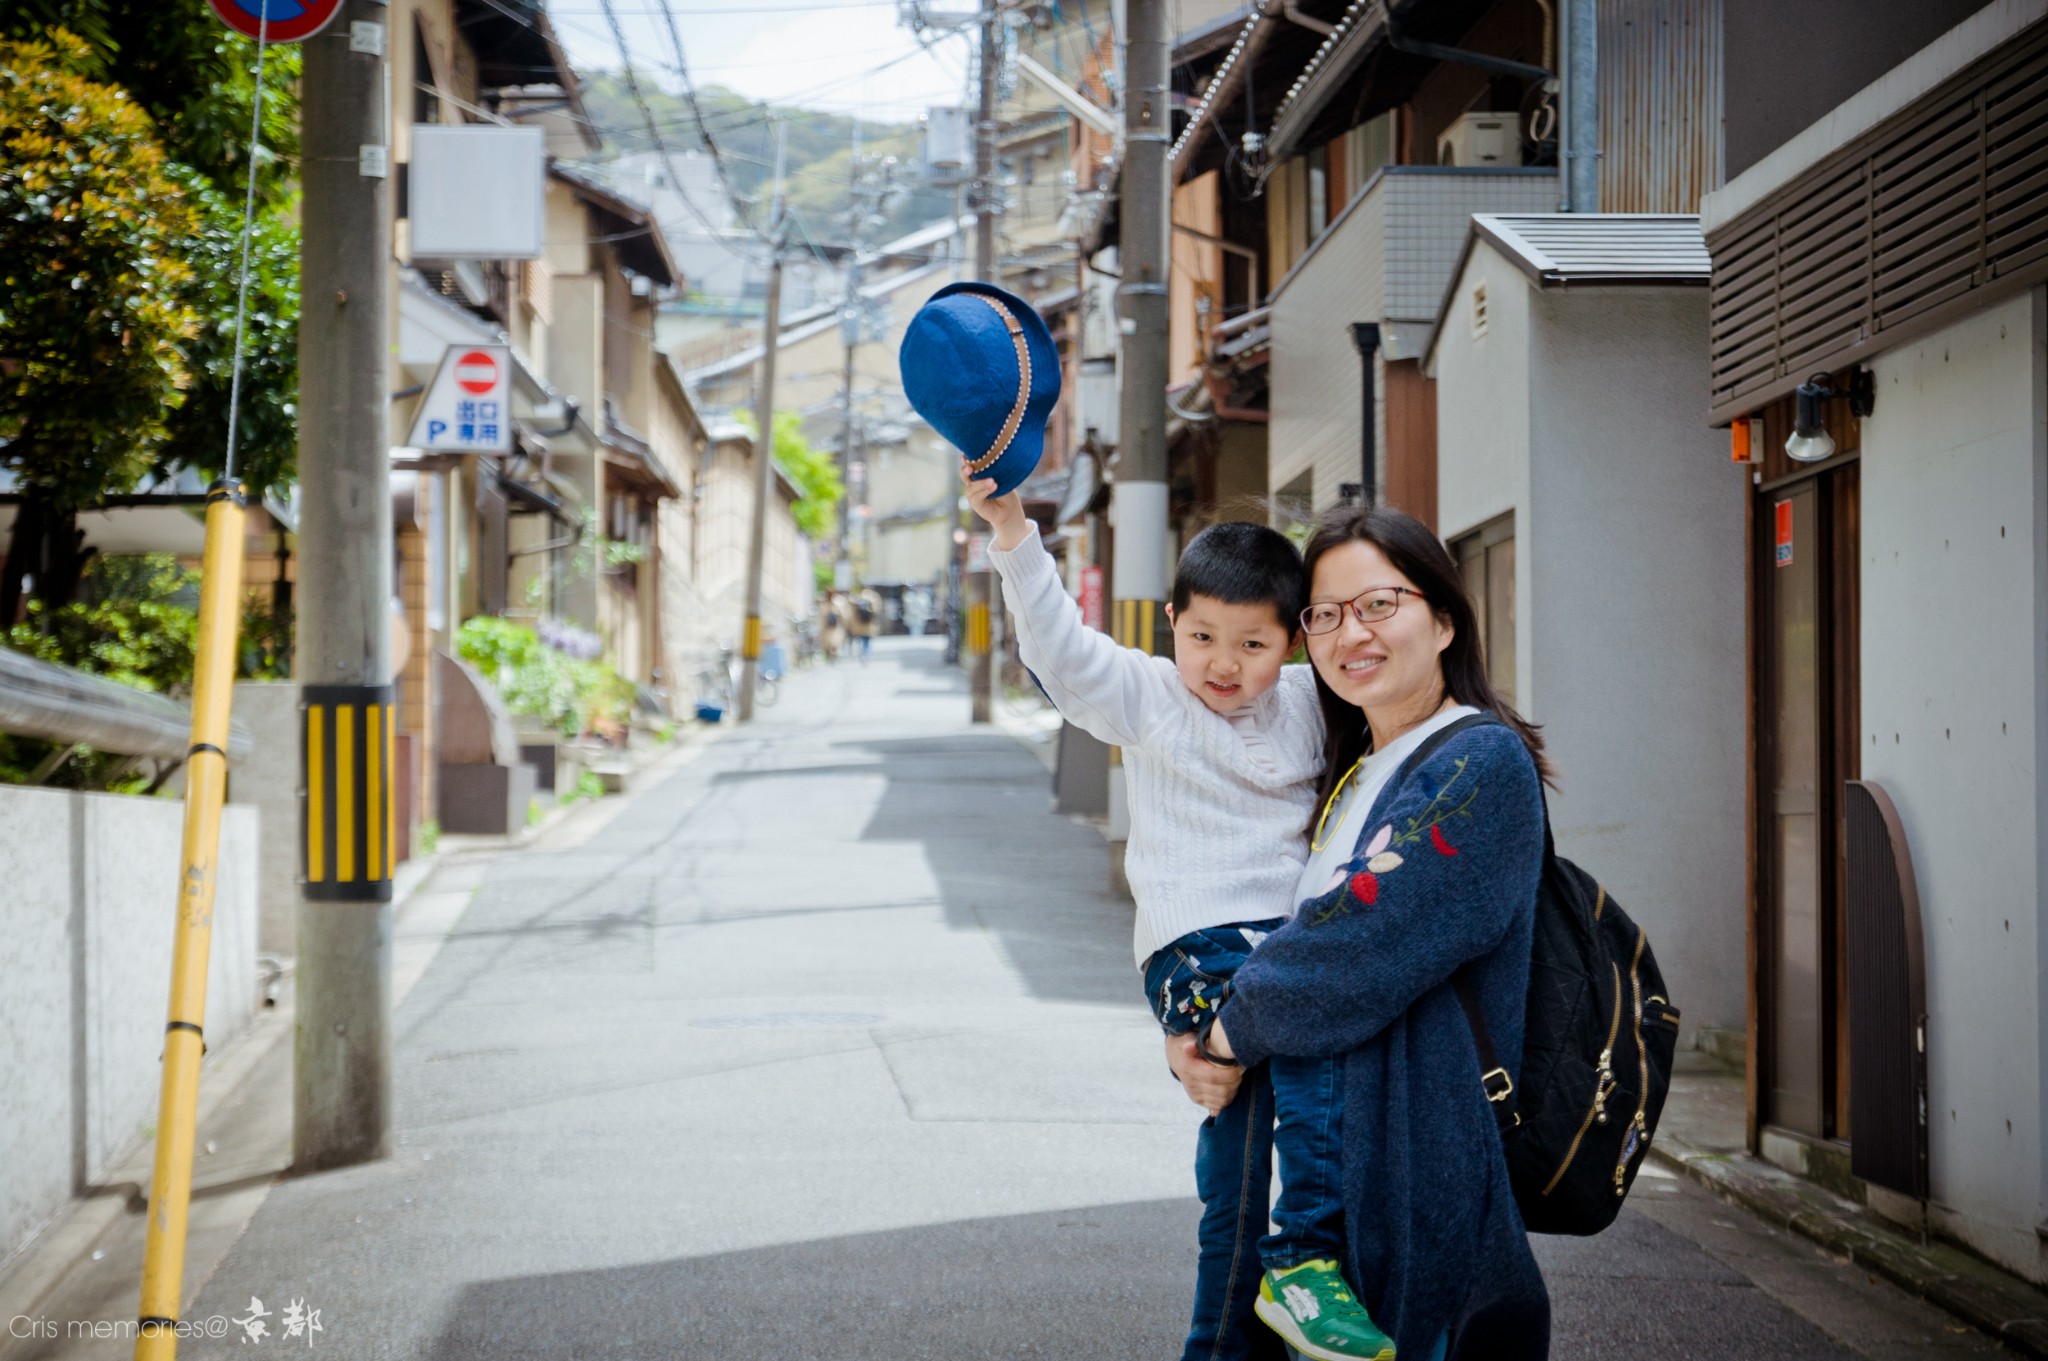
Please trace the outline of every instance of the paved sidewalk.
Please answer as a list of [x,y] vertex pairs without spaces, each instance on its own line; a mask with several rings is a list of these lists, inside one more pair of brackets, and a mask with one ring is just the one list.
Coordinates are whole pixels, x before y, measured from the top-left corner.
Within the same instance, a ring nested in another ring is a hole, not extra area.
[[[221,1228],[210,1270],[196,1262],[186,1320],[223,1320],[228,1333],[182,1346],[185,1357],[253,1356],[239,1321],[262,1322],[266,1351],[306,1347],[352,1358],[873,1361],[1176,1357],[1190,1298],[1197,1214],[1190,1165],[1197,1113],[1165,1074],[1159,1039],[1135,992],[1128,903],[1109,894],[1100,835],[1049,813],[1044,765],[1007,732],[968,726],[965,690],[932,641],[879,640],[872,662],[797,673],[774,708],[552,843],[494,860],[440,901],[453,926],[397,1012],[396,1156],[371,1166],[273,1182],[284,1070],[248,1086],[236,1129],[272,1130],[272,1164],[258,1162],[245,1228]],[[1945,1316],[1775,1230],[1659,1167],[1608,1235],[1537,1243],[1557,1304],[1556,1356],[1800,1361],[1985,1356],[1994,1344],[1944,1331]],[[57,1317],[122,1319],[132,1311],[134,1264],[115,1264],[43,1311]],[[42,1358],[128,1356],[125,1342],[8,1351]],[[292,1303],[319,1312],[319,1333],[284,1336]]]

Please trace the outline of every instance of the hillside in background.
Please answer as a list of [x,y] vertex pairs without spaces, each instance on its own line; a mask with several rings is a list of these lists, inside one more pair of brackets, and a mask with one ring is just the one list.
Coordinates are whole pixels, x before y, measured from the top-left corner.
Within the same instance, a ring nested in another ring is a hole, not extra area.
[[[787,124],[785,195],[804,232],[819,243],[849,241],[854,227],[847,214],[856,121],[849,116],[753,102],[722,87],[710,86],[700,93],[699,104],[747,213],[768,195],[773,171],[776,121]],[[914,124],[859,122],[861,158],[896,156],[898,190],[883,206],[880,223],[869,223],[861,230],[861,244],[875,245],[948,214],[954,207],[953,191],[920,187],[916,175],[921,133]],[[651,148],[643,118],[620,77],[610,72],[581,73],[587,111],[604,140],[603,159]],[[687,103],[642,77],[639,85],[669,150],[700,149],[704,144]]]

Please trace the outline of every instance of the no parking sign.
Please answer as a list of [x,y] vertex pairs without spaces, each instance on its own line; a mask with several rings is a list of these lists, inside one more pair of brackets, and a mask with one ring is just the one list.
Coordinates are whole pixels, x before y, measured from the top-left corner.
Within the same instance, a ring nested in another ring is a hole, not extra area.
[[293,42],[314,36],[326,26],[340,10],[342,0],[209,0],[210,7],[221,22],[232,30],[252,39],[262,38],[271,43]]

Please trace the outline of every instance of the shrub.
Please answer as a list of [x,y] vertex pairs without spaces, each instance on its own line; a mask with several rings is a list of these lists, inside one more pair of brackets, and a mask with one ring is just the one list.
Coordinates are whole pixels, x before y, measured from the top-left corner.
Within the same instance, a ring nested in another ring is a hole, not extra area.
[[480,616],[465,622],[457,632],[457,653],[496,685],[510,710],[542,719],[569,738],[589,733],[612,739],[622,734],[630,716],[635,693],[633,685],[601,660],[572,656],[547,641],[531,627],[498,617]]

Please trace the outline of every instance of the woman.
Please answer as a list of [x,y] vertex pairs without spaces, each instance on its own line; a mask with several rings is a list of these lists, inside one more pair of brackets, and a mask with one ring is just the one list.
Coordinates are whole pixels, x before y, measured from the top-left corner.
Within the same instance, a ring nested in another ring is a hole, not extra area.
[[[1544,847],[1541,740],[1490,686],[1483,668],[1475,617],[1452,558],[1425,526],[1397,510],[1340,510],[1320,526],[1304,551],[1313,586],[1303,621],[1327,725],[1329,764],[1296,917],[1255,949],[1207,1031],[1182,1040],[1171,1061],[1193,1100],[1214,1112],[1228,1104],[1245,1069],[1276,1055],[1343,1057],[1341,1124],[1348,1277],[1407,1360],[1546,1358],[1550,1307],[1513,1198],[1471,1031],[1450,980],[1462,970],[1473,981],[1497,1050],[1519,1069],[1534,903]],[[1396,784],[1397,770],[1434,730],[1481,710],[1500,721],[1459,731]]]

